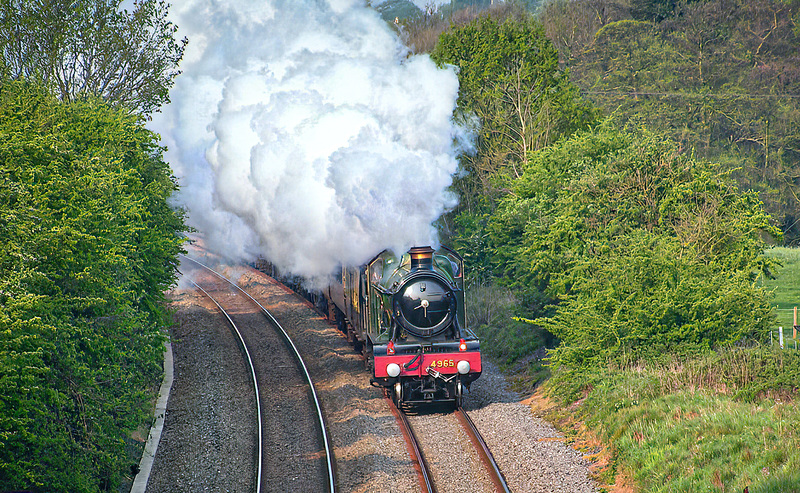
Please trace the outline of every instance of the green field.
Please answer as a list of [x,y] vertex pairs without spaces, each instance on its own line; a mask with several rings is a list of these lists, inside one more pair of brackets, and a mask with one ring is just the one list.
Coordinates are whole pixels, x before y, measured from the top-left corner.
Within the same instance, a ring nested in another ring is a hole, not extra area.
[[794,320],[794,306],[800,308],[800,248],[776,247],[765,252],[768,257],[779,260],[782,265],[777,270],[775,279],[765,281],[763,284],[774,291],[774,299],[773,303],[776,308],[776,312],[778,319],[776,326],[783,326],[786,334],[791,337],[791,330]]

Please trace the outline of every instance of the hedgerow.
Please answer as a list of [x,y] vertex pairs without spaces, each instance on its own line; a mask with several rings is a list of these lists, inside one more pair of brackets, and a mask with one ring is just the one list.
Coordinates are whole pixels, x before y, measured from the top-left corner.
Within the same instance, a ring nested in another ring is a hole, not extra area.
[[182,211],[171,208],[167,201],[178,185],[162,158],[156,135],[144,128],[142,119],[98,101],[63,103],[36,86],[21,81],[0,84],[0,326],[0,490],[61,491],[107,491],[117,488],[123,472],[129,468],[124,449],[124,436],[147,419],[151,392],[161,374],[164,311],[163,292],[175,281],[176,264],[182,241],[177,233],[185,230]]

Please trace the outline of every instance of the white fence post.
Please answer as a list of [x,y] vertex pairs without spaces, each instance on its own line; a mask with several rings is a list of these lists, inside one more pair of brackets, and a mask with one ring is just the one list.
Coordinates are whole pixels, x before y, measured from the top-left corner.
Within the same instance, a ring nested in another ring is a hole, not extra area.
[[779,345],[781,349],[785,349],[784,348],[783,326],[779,327]]

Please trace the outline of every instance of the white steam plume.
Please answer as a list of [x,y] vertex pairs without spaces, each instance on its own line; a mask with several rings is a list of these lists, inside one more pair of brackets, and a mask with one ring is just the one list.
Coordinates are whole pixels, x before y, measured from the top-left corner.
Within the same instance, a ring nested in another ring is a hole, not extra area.
[[308,277],[326,276],[339,264],[358,265],[386,247],[402,251],[413,245],[438,243],[431,223],[456,202],[447,189],[457,168],[454,139],[459,133],[450,120],[459,86],[453,69],[439,70],[427,56],[406,57],[407,52],[393,32],[362,0],[192,0],[172,5],[174,21],[190,40],[182,70],[164,113],[155,115],[151,127],[162,135],[169,150],[166,155],[183,187],[177,200],[188,208],[190,224],[205,234],[207,246],[228,257],[247,258],[263,255],[283,270]]

